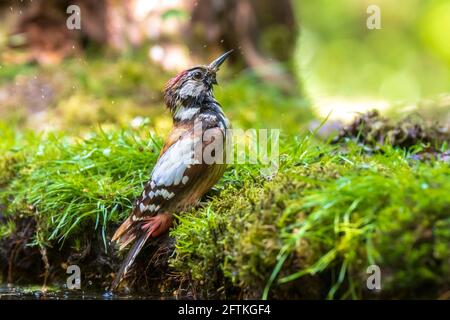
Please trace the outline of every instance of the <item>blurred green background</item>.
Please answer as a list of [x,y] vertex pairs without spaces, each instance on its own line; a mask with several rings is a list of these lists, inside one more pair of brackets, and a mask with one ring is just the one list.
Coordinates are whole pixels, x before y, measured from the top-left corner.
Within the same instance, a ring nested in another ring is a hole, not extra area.
[[[450,92],[450,2],[445,0],[400,0],[396,1],[384,0],[373,1],[357,0],[318,0],[316,1],[297,1],[297,10],[302,30],[296,54],[297,70],[300,74],[307,92],[313,97],[335,96],[381,100],[392,102],[402,101],[413,103],[423,99]],[[379,6],[381,14],[381,30],[369,30],[366,26],[366,19],[370,14],[366,13],[367,6],[374,4]]]
[[[165,132],[170,128],[170,118],[163,112],[162,91],[165,82],[182,69],[198,63],[205,63],[224,50],[236,49],[234,56],[221,73],[221,85],[215,90],[236,125],[246,127],[283,127],[287,133],[298,132],[314,117],[326,117],[331,111],[331,118],[348,119],[373,107],[388,112],[419,111],[428,117],[441,118],[449,111],[450,71],[450,2],[443,0],[386,0],[370,1],[356,0],[210,1],[147,1],[137,0],[114,3],[80,0],[75,2],[81,7],[81,30],[67,30],[65,23],[68,16],[65,1],[42,1],[28,2],[4,1],[0,6],[0,115],[6,121],[13,121],[38,129],[58,128],[73,129],[99,124],[127,123],[138,116],[151,117],[153,126]],[[381,29],[369,30],[366,24],[368,17],[367,9],[371,4],[380,7]]]

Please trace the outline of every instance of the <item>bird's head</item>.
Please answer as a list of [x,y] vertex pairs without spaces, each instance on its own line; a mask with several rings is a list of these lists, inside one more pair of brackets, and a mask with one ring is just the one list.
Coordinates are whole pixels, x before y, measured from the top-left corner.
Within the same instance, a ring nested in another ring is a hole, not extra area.
[[234,50],[230,50],[216,59],[208,65],[201,65],[183,71],[167,82],[164,94],[165,102],[168,108],[174,113],[180,108],[194,108],[201,104],[204,99],[212,95],[212,91],[213,85],[217,84],[216,74],[222,64]]

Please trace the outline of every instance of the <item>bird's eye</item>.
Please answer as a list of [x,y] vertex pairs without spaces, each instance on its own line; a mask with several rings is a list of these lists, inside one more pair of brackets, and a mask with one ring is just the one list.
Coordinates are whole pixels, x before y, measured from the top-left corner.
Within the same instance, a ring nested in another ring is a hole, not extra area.
[[193,79],[197,80],[201,80],[203,76],[202,73],[197,71],[198,72],[193,73]]

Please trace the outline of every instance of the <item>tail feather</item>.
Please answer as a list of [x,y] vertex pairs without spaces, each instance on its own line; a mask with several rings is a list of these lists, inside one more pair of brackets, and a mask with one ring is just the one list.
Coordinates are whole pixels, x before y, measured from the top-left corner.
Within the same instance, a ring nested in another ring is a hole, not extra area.
[[116,242],[120,245],[128,239],[133,233],[134,232],[129,232],[129,231],[133,224],[131,218],[131,216],[124,221],[116,231],[113,236],[111,240],[114,242]]
[[111,290],[113,291],[115,290],[126,275],[129,270],[130,267],[139,253],[142,249],[151,234],[146,232],[144,232],[136,241],[133,246],[130,250],[126,258],[122,264],[114,279],[114,280],[111,286]]
[[121,266],[111,286],[111,290],[114,291],[126,275],[130,267],[150,236],[157,236],[169,229],[172,221],[172,216],[165,214],[158,215],[146,218],[145,222],[133,222],[131,218],[126,219],[112,237],[112,241],[116,242],[119,246],[119,250],[123,249],[132,242],[135,241],[128,254]]

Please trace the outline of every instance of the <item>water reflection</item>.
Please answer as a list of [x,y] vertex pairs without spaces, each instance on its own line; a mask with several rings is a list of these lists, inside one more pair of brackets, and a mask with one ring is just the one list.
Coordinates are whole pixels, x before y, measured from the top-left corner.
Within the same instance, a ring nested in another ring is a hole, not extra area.
[[98,290],[91,290],[87,291],[81,290],[69,290],[52,287],[43,292],[42,288],[35,286],[14,286],[0,285],[0,300],[131,300],[131,299],[135,300],[162,299],[162,297],[157,297],[153,296],[136,294],[130,295],[118,295],[110,292]]

